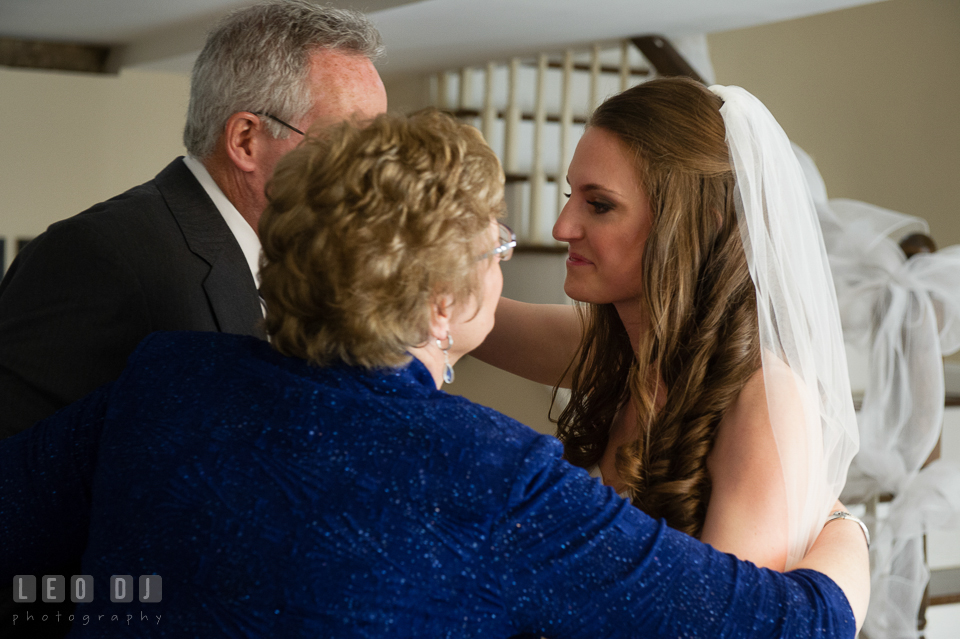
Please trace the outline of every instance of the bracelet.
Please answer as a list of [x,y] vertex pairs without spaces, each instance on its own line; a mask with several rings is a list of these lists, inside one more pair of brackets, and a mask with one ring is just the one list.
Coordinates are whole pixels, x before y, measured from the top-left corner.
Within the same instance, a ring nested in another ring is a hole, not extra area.
[[825,524],[838,519],[844,519],[852,521],[859,525],[866,539],[867,548],[869,549],[870,545],[870,535],[867,527],[864,522],[855,516],[848,512],[842,511],[833,511],[828,517]]

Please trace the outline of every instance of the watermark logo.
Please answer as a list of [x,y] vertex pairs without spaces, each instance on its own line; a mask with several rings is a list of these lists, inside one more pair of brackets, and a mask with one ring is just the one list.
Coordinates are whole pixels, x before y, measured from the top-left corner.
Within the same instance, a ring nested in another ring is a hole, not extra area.
[[[65,577],[61,575],[45,575],[40,578],[39,588],[41,601],[49,603],[60,603],[65,601],[68,594],[73,603],[91,603],[94,599],[94,578],[89,575],[74,575],[70,577],[69,593],[67,587]],[[140,575],[135,589],[133,575],[114,575],[110,577],[108,592],[111,603],[132,603],[135,592],[140,603],[159,603],[162,599],[162,578],[158,575]],[[13,582],[13,601],[17,603],[32,603],[37,600],[38,590],[37,578],[33,575],[15,575]]]
[[[94,601],[94,578],[89,575],[72,575],[68,582],[63,575],[43,575],[39,580],[33,575],[15,575],[13,583],[13,601],[22,604],[35,603],[39,597],[41,602],[54,603],[64,603],[68,595],[74,603],[89,603]],[[132,603],[135,595],[140,603],[159,603],[162,599],[162,578],[158,575],[140,575],[136,584],[132,575],[114,575],[109,578],[108,591],[110,601],[114,603]],[[101,622],[105,621],[124,623],[129,626],[136,619],[133,614],[65,615],[58,611],[54,614],[34,614],[27,610],[21,619],[21,611],[12,616],[12,625],[17,626],[18,622],[48,622],[60,623],[62,618],[66,623],[76,623],[84,626],[94,621]],[[139,610],[139,622],[152,622],[154,616],[157,626],[160,622],[160,615],[147,615]]]

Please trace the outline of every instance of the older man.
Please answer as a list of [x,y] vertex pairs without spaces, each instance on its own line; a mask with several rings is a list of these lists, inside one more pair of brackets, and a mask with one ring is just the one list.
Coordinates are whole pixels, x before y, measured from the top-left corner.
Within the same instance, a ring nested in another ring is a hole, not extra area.
[[23,250],[0,285],[0,438],[14,434],[119,375],[129,354],[144,336],[155,330],[197,330],[262,335],[257,279],[259,245],[256,226],[266,203],[264,188],[278,159],[296,145],[312,123],[370,117],[386,110],[386,93],[372,62],[383,51],[378,32],[361,14],[314,5],[302,0],[283,0],[264,3],[232,13],[212,32],[194,67],[184,141],[190,156],[174,160],[156,178],[51,227]]

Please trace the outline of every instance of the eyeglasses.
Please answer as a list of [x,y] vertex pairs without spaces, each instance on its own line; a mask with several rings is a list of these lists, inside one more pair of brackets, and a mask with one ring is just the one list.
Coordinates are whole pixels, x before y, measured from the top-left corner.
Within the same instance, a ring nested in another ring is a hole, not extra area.
[[498,256],[501,261],[507,261],[512,257],[513,251],[517,244],[516,236],[508,226],[498,221],[499,233],[499,245],[478,257],[476,261],[481,261],[493,256]]
[[304,136],[306,134],[302,131],[282,120],[268,113],[264,112],[250,112],[256,115],[268,118],[297,133]]

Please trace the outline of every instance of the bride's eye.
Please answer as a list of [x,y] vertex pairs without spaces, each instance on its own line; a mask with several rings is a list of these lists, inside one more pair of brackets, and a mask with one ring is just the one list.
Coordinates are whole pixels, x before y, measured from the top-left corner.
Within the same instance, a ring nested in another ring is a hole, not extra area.
[[593,207],[596,214],[603,214],[608,212],[612,210],[613,206],[605,202],[594,200],[588,200],[587,204]]
[[570,193],[563,193],[563,196],[568,199],[571,197],[572,193],[572,192]]

